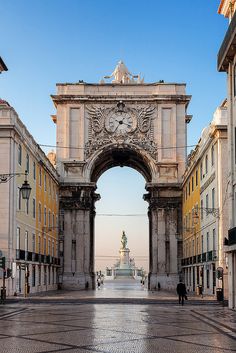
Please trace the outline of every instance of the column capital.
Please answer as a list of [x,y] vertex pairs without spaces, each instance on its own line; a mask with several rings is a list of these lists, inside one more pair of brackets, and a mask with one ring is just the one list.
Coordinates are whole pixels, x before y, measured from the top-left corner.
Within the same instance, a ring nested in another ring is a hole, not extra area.
[[69,184],[62,184],[60,187],[60,207],[65,210],[90,210],[94,208],[94,203],[100,199],[100,195],[96,193],[95,192],[96,187],[93,183],[90,183],[86,184],[77,185]]

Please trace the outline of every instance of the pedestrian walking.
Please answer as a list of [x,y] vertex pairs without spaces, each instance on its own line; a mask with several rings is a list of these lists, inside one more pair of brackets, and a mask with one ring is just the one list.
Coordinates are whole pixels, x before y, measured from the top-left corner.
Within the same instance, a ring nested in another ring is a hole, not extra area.
[[184,304],[184,299],[188,298],[187,297],[187,293],[185,284],[180,280],[180,281],[177,286],[176,290],[179,297],[179,304],[185,305]]
[[100,277],[98,277],[97,282],[98,289],[100,289],[101,281]]

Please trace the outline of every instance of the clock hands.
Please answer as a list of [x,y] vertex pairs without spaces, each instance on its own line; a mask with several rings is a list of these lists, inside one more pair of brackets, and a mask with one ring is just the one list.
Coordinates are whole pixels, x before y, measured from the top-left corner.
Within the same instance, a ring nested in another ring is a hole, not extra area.
[[123,124],[128,126],[131,127],[131,124],[123,121],[124,120],[120,120],[116,119],[114,120],[119,123],[117,126],[118,128],[118,126]]

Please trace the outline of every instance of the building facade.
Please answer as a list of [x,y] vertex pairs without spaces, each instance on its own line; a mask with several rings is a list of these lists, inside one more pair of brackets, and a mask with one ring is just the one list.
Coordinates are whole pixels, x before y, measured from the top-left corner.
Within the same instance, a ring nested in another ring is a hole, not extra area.
[[[8,180],[1,178],[0,189],[1,194],[0,203],[0,249],[6,260],[6,268],[11,269],[11,275],[5,280],[7,295],[33,293],[57,288],[59,263],[58,254],[58,175],[54,167],[23,124],[15,111],[7,102],[0,100],[0,175],[9,174]],[[20,188],[25,178],[24,172],[27,171],[27,178],[32,189],[29,201],[22,200]]]
[[[204,129],[198,144],[195,149],[190,155],[188,159],[188,165],[184,176],[183,187],[183,247],[184,257],[182,262],[185,280],[189,290],[211,295],[217,294],[217,290],[224,290],[224,296],[227,297],[227,261],[224,252],[224,238],[227,231],[228,220],[227,215],[228,210],[227,205],[227,113],[226,101],[224,102],[216,111],[210,125]],[[219,268],[223,268],[223,278],[218,280],[217,275]]]
[[228,190],[229,212],[229,228],[225,249],[228,254],[228,271],[229,301],[229,307],[236,309],[236,99],[235,101],[236,93],[236,45],[235,47],[236,39],[236,4],[235,0],[221,0],[218,13],[223,15],[229,19],[229,26],[218,53],[217,65],[220,72],[226,72],[227,76],[227,88],[228,110],[228,178],[229,186]]

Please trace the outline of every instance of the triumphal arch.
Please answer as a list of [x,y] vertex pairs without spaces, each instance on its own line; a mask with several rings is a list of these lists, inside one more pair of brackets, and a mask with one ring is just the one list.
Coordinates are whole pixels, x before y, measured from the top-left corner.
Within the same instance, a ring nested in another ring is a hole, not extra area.
[[174,288],[179,277],[180,261],[182,254],[181,231],[181,180],[185,168],[186,152],[186,124],[189,120],[186,110],[191,97],[185,93],[185,84],[159,82],[151,83],[144,83],[141,77],[130,73],[123,62],[119,62],[112,74],[103,78],[98,84],[90,84],[83,82],[57,84],[57,94],[51,97],[58,112],[52,117],[57,126],[57,168],[60,175],[60,209],[62,221],[61,236],[64,240],[63,247],[64,258],[62,282],[63,288],[74,289],[95,288],[94,261],[94,231],[95,203],[99,198],[96,189],[97,180],[106,170],[115,166],[129,166],[140,172],[146,180],[146,193],[143,198],[148,202],[150,262],[149,267],[149,289],[156,289],[159,281],[162,288]]

